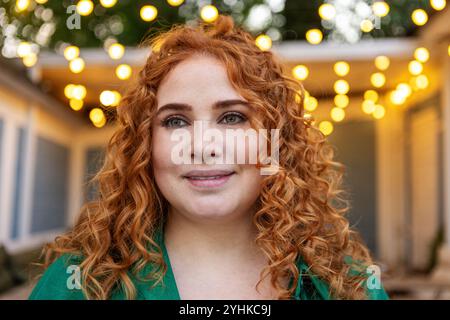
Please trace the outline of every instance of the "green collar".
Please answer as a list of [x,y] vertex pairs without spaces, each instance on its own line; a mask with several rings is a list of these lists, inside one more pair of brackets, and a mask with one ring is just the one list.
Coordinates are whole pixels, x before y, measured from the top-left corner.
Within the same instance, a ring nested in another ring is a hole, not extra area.
[[[167,270],[162,282],[153,287],[151,287],[147,281],[141,281],[136,279],[135,283],[138,294],[138,299],[153,300],[180,300],[180,297],[171,264],[164,241],[164,233],[161,227],[159,228],[155,235],[155,241],[160,247],[162,251],[164,260],[167,266]],[[329,299],[329,289],[327,284],[311,273],[307,265],[300,258],[297,264],[300,274],[296,289],[292,299],[297,300],[308,300],[312,299],[316,300]],[[140,272],[139,277],[143,277],[151,271],[151,266],[149,265]]]

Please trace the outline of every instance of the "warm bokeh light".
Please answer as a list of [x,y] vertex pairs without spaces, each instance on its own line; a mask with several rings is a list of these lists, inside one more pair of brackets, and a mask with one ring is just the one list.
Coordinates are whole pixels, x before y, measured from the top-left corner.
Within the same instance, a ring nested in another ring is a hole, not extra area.
[[371,100],[364,100],[362,104],[362,111],[367,114],[372,114],[375,110],[375,102]]
[[302,65],[297,65],[292,69],[292,73],[295,78],[299,80],[304,80],[308,77],[309,73],[309,69],[306,66]]
[[417,48],[414,53],[414,58],[418,61],[424,63],[428,61],[430,57],[430,55],[429,50],[423,47],[419,47],[421,48]]
[[83,100],[74,99],[70,99],[69,104],[72,109],[76,111],[78,111],[82,109],[84,102],[83,104]]
[[17,12],[21,12],[27,10],[29,8],[30,4],[30,0],[17,0],[16,2],[15,9]]
[[343,95],[348,93],[350,89],[350,87],[347,81],[340,79],[342,80],[337,80],[334,84],[334,89],[337,94],[341,94]]
[[372,116],[376,119],[382,119],[385,115],[385,109],[382,105],[376,104],[375,107],[374,111],[372,112]]
[[27,42],[23,41],[18,45],[17,49],[17,53],[18,57],[23,58],[26,56],[30,55],[32,51],[31,44]]
[[113,43],[108,49],[108,53],[111,58],[115,60],[117,60],[123,57],[125,50],[124,46],[118,43]]
[[48,0],[35,0],[36,3],[40,4],[44,4],[48,2]]
[[412,89],[410,85],[406,83],[401,83],[397,85],[396,90],[396,91],[400,92],[403,96],[408,97],[412,94]]
[[69,62],[69,69],[74,73],[79,73],[83,71],[85,67],[85,63],[83,59],[79,57],[74,59]]
[[388,69],[390,65],[390,59],[386,56],[377,56],[374,61],[376,68],[382,71],[384,71]]
[[90,0],[81,0],[77,3],[76,8],[77,12],[81,15],[83,16],[87,16],[91,14],[94,8],[94,5],[92,1]]
[[263,51],[267,51],[271,49],[272,45],[272,40],[268,35],[262,34],[255,39],[255,44]]
[[414,80],[415,86],[419,89],[423,89],[421,90],[428,88],[429,84],[429,80],[427,76],[422,74],[422,75],[417,76]]
[[373,101],[375,103],[377,102],[379,98],[379,94],[374,90],[366,90],[364,94],[364,99],[367,100]]
[[425,10],[421,9],[417,9],[415,10],[414,10],[411,17],[412,17],[412,20],[416,25],[421,26],[425,25],[427,23],[428,19],[428,15]]
[[157,8],[155,6],[151,5],[144,5],[140,10],[140,15],[141,19],[147,22],[153,21],[157,16],[158,12]]
[[167,3],[171,6],[181,6],[179,5],[183,4],[184,0],[167,0]]
[[203,7],[202,8],[200,14],[201,17],[204,21],[209,23],[215,21],[218,17],[219,13],[217,8],[215,6],[211,5],[207,5]]
[[104,120],[105,116],[103,110],[99,108],[94,108],[90,111],[89,116],[90,120],[95,124],[96,123],[100,123]]
[[402,105],[406,100],[406,96],[403,95],[400,91],[394,90],[389,94],[389,98],[391,102],[395,105]]
[[105,106],[110,106],[114,103],[115,99],[115,97],[113,91],[107,90],[105,90],[101,92],[100,97],[100,102]]
[[349,104],[349,98],[347,95],[343,94],[339,94],[334,97],[334,103],[337,107],[342,108],[346,108]]
[[377,1],[373,3],[372,8],[374,14],[379,17],[383,17],[387,16],[390,10],[390,8],[388,4],[384,1]]
[[320,17],[324,20],[329,20],[333,19],[336,15],[336,11],[335,7],[331,4],[327,3],[323,4],[319,7],[319,13]]
[[408,69],[411,75],[417,75],[421,74],[423,70],[423,66],[421,62],[414,60],[415,61],[411,61],[408,65]]
[[371,20],[366,19],[362,21],[360,25],[361,31],[366,32],[364,33],[368,33],[371,32],[374,28],[374,26]]
[[129,79],[132,73],[132,69],[129,65],[125,64],[121,64],[116,68],[115,72],[116,76],[121,80],[125,80]]
[[80,53],[80,51],[78,47],[72,45],[67,47],[64,50],[64,56],[66,60],[70,61],[78,57]]
[[340,62],[335,63],[334,68],[335,73],[339,76],[345,76],[349,73],[350,69],[350,65],[346,62],[342,61],[338,61]]
[[323,34],[321,30],[317,29],[310,29],[312,30],[308,30],[306,34],[306,40],[311,44],[316,45],[321,43],[323,39]]
[[337,122],[341,122],[345,117],[345,110],[341,108],[337,107],[333,107],[335,108],[332,108],[330,115],[333,121]]
[[36,54],[31,52],[32,53],[30,53],[22,58],[22,60],[23,64],[27,67],[32,67],[37,63],[38,59],[37,55]]
[[106,8],[110,8],[114,6],[117,2],[117,0],[100,0],[100,4],[104,7]]
[[386,78],[384,74],[379,72],[372,74],[371,78],[370,79],[372,85],[377,88],[380,88],[384,86],[386,82]]
[[329,121],[323,121],[319,123],[319,130],[326,136],[330,135],[333,131],[334,129],[333,124]]
[[310,112],[316,110],[318,106],[318,101],[315,97],[309,96],[304,98],[304,106],[305,110],[310,111]]
[[439,11],[443,10],[446,6],[446,0],[430,0],[430,4],[432,8],[438,11]]

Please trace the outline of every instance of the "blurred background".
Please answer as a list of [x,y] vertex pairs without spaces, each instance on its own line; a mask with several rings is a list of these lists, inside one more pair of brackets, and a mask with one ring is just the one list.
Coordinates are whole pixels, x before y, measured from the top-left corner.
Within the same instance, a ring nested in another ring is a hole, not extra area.
[[33,284],[28,281],[29,263],[37,257],[43,243],[50,241],[72,225],[83,203],[95,196],[95,187],[86,184],[102,164],[105,146],[115,127],[115,108],[151,50],[139,47],[145,37],[168,29],[174,23],[195,23],[196,18],[211,22],[220,14],[231,15],[237,23],[253,34],[260,49],[273,51],[286,66],[286,71],[303,82],[307,92],[304,108],[336,148],[336,158],[347,166],[345,185],[350,192],[352,206],[349,216],[352,226],[360,231],[381,269],[383,283],[392,299],[450,299],[450,9],[445,0],[395,0],[391,1],[359,0],[164,0],[142,1],[120,0],[0,0],[0,299],[26,299]]

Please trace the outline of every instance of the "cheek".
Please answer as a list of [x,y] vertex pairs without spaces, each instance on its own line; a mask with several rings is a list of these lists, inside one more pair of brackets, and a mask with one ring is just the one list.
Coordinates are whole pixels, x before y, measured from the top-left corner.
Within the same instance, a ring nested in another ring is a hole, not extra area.
[[167,170],[172,168],[173,170],[174,165],[171,160],[171,151],[172,149],[170,135],[164,132],[164,128],[156,128],[151,132],[153,132],[152,141],[152,164],[155,171],[155,176],[160,173],[163,173]]

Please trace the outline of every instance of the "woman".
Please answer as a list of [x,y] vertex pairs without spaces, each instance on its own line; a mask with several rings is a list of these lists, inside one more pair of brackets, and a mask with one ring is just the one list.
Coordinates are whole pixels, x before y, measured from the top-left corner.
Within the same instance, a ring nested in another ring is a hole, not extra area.
[[[196,27],[178,26],[152,40],[152,52],[139,76],[138,82],[123,100],[118,110],[118,129],[109,142],[105,164],[96,177],[99,187],[99,199],[83,207],[81,216],[73,229],[45,248],[45,263],[46,271],[31,295],[31,299],[382,299],[388,298],[381,286],[368,286],[366,268],[372,264],[368,250],[359,240],[344,216],[347,208],[340,186],[342,171],[324,137],[304,114],[302,86],[284,74],[281,65],[270,52],[259,50],[251,36],[233,25],[231,17],[221,16],[214,24],[200,24]],[[272,174],[262,174],[262,168],[271,167],[259,159],[255,164],[249,161],[249,145],[236,148],[214,142],[210,151],[201,143],[198,134],[210,130],[218,132],[267,128],[271,138],[275,135],[271,129],[279,129],[277,141],[265,137],[270,146],[277,144],[278,160]],[[189,162],[174,162],[174,150],[180,146],[180,142],[174,141],[174,135],[181,132],[195,137],[181,144]],[[232,161],[207,163],[206,158],[214,160],[229,154],[230,150],[246,155],[245,162]]]

